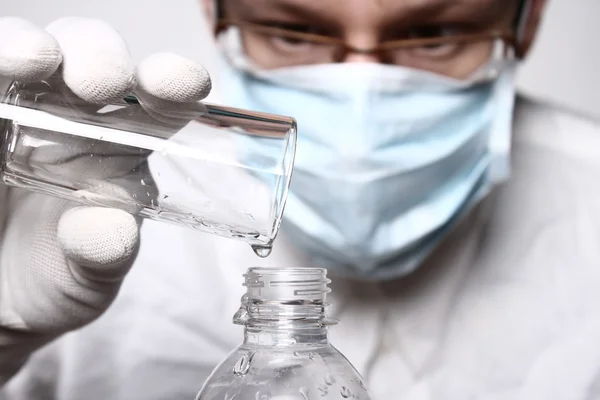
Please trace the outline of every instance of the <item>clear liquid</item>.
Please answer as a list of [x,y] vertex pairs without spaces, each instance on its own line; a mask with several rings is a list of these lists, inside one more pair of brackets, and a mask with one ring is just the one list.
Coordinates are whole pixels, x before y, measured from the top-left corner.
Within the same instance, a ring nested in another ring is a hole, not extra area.
[[265,258],[269,256],[271,254],[272,250],[272,245],[265,246],[259,245],[251,245],[251,247],[254,252],[257,256],[261,258]]
[[[14,123],[3,149],[5,156],[2,164],[3,180],[9,185],[59,197],[92,206],[115,207],[148,219],[172,223],[208,233],[244,241],[250,244],[258,257],[270,255],[273,237],[273,210],[267,206],[273,203],[273,197],[285,180],[277,167],[260,170],[263,179],[259,180],[237,163],[217,163],[213,160],[162,151],[152,151],[113,142],[106,142],[105,135],[78,137],[56,132],[30,128]],[[267,187],[265,182],[269,182],[275,187]],[[180,169],[169,168],[177,164]]]

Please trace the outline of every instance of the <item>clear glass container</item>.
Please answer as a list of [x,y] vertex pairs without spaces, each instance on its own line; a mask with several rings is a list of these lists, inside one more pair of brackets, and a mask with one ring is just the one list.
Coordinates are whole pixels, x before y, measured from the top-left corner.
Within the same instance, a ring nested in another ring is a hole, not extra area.
[[85,204],[120,208],[140,217],[179,224],[222,236],[241,239],[251,244],[257,253],[267,254],[279,228],[290,182],[296,143],[296,122],[291,118],[200,103],[175,109],[147,111],[134,97],[109,105],[94,105],[84,102],[68,92],[62,82],[49,80],[30,84],[0,81],[0,98],[1,178],[5,184],[72,200]]
[[242,305],[234,317],[234,323],[244,325],[244,341],[210,375],[195,400],[269,400],[296,399],[300,400],[319,399],[370,399],[367,390],[360,375],[346,358],[328,342],[327,327],[337,322],[325,316],[325,297],[329,291],[326,270],[317,268],[287,269],[250,268],[245,276],[246,293],[242,298]]

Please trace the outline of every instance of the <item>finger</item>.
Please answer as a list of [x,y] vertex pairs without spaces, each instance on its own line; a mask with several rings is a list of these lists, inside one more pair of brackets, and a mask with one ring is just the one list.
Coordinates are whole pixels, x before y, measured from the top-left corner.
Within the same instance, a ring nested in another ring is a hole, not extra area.
[[[64,145],[64,134],[25,126],[12,128],[19,129],[18,135],[21,139],[15,142],[9,156],[10,174],[5,178],[12,182],[14,175],[18,186],[19,176],[27,176],[37,181],[45,182],[59,187],[70,188],[75,191],[73,195],[85,203],[122,208],[135,213],[142,207],[152,207],[156,202],[158,191],[147,163],[150,150],[129,147],[105,141],[73,136],[69,140],[69,146]],[[116,187],[130,195],[126,198],[113,190]],[[108,193],[103,189],[109,188]]]
[[58,42],[49,34],[26,20],[15,17],[2,17],[0,21],[0,42],[0,75],[22,82],[32,82],[49,78],[57,69],[63,60]]
[[120,99],[130,93],[135,85],[135,69],[127,45],[118,33],[105,22],[94,19],[69,17],[56,20],[45,29],[58,41],[62,51],[63,59],[61,70],[65,84],[79,97],[88,102],[96,104],[104,104]]
[[176,103],[195,102],[206,98],[210,92],[212,86],[210,77],[206,69],[201,64],[172,53],[159,53],[150,56],[143,60],[138,66],[136,71],[138,83],[138,87],[144,91],[148,96],[152,96],[157,99]]
[[151,95],[139,88],[135,90],[135,94],[140,104],[147,114],[159,124],[162,130],[155,132],[165,138],[168,138],[190,122],[199,116],[207,113],[206,106],[200,102],[182,102],[178,103],[165,100]]
[[206,112],[205,106],[199,102],[209,94],[212,86],[210,76],[204,67],[198,63],[177,55],[169,53],[159,53],[145,59],[137,66],[137,85],[135,93],[140,103],[149,114],[159,121],[176,129],[186,124],[200,114]]
[[146,161],[151,151],[140,149],[106,141],[73,136],[65,147],[63,134],[49,131],[26,127],[21,129],[21,135],[28,140],[16,143],[13,147],[11,155],[15,167],[21,164],[26,168],[32,166],[40,167],[45,171],[67,178],[75,178],[79,180],[89,178],[101,179],[118,178],[131,174],[133,169]]

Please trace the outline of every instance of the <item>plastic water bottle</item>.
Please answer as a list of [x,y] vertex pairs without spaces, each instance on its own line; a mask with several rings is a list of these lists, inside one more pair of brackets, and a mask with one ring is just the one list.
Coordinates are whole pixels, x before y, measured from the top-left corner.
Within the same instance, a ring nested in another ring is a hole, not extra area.
[[246,293],[242,298],[242,305],[234,317],[234,323],[244,325],[244,341],[211,373],[195,400],[260,400],[293,399],[303,400],[318,399],[350,399],[365,400],[370,398],[362,378],[349,361],[328,341],[327,327],[337,322],[325,316],[325,297],[329,291],[326,270],[317,268],[295,269],[280,269],[250,268],[245,276]]

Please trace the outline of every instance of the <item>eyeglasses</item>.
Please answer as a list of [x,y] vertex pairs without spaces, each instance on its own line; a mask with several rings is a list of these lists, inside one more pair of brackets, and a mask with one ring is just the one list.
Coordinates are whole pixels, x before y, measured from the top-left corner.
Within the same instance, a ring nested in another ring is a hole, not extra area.
[[378,46],[369,49],[353,46],[340,39],[335,37],[243,21],[224,19],[217,22],[217,31],[221,32],[232,27],[239,29],[245,51],[254,62],[265,68],[276,68],[290,66],[343,62],[351,53],[376,57],[379,62],[410,67],[455,77],[465,76],[475,71],[492,57],[506,58],[517,53],[517,48],[514,31],[510,30],[495,30],[450,34],[442,36],[399,39],[381,42]]

